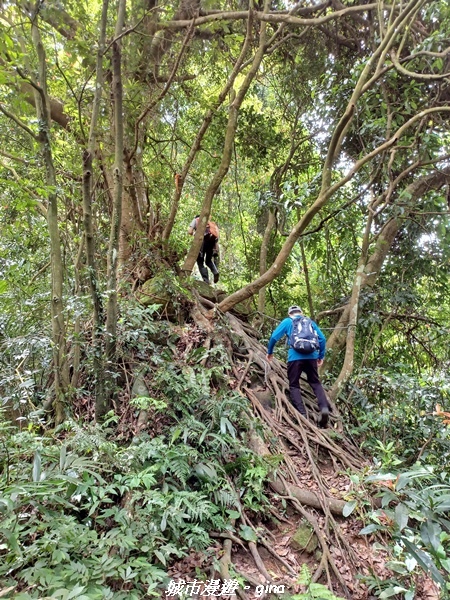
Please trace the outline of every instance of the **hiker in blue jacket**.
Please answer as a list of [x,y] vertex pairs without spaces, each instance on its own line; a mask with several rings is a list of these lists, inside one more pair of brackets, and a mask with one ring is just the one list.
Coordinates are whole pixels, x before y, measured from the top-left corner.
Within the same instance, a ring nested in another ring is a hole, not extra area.
[[295,349],[292,345],[291,335],[294,325],[294,320],[304,317],[301,308],[297,306],[291,306],[288,310],[288,317],[283,320],[273,332],[268,344],[267,359],[270,363],[273,358],[273,350],[276,342],[286,335],[289,341],[287,370],[291,402],[296,409],[306,418],[306,410],[301,396],[300,379],[302,372],[306,374],[307,380],[317,399],[320,412],[319,426],[323,428],[327,426],[329,414],[329,404],[318,374],[318,367],[322,365],[326,346],[326,338],[315,322],[308,318],[305,323],[310,325],[311,337],[317,349],[305,354]]

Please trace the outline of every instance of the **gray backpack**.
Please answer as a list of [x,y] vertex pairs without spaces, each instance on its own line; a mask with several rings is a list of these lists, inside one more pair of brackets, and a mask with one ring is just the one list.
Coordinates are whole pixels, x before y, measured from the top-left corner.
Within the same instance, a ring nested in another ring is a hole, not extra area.
[[289,337],[289,345],[299,353],[307,355],[319,350],[319,339],[317,333],[313,327],[311,319],[309,317],[301,316],[293,319],[293,324],[291,333]]

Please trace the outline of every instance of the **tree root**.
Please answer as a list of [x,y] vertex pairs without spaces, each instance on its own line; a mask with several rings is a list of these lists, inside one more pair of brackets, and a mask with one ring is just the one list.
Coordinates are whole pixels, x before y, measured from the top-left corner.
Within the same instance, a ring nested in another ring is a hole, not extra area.
[[[232,579],[229,569],[229,565],[231,564],[231,556],[232,542],[230,539],[226,539],[223,544],[223,555],[219,561],[220,574],[223,581]],[[244,591],[239,588],[236,591],[237,595],[243,600],[247,600],[247,597]],[[237,599],[236,598],[236,594],[233,594],[229,597],[233,600]]]
[[[333,514],[342,516],[342,512],[345,502],[328,496],[321,498],[313,492],[309,491],[287,482],[280,477],[273,473],[269,474],[269,481],[270,485],[275,492],[281,496],[286,496],[295,498],[301,503],[317,509],[323,510],[324,503],[329,509]],[[249,438],[249,445],[254,452],[262,458],[266,458],[272,455],[263,441],[254,431],[250,431]]]
[[[315,582],[324,577],[331,590],[336,584],[347,598],[352,597],[330,551],[330,544],[336,546],[350,569],[357,562],[352,549],[344,537],[335,517],[342,517],[345,501],[332,496],[329,491],[333,484],[327,480],[326,473],[330,473],[330,464],[336,472],[341,469],[360,470],[364,463],[364,458],[356,445],[343,434],[343,426],[337,407],[332,405],[329,430],[318,429],[316,418],[318,411],[316,398],[305,382],[301,380],[302,394],[308,417],[301,416],[288,399],[289,388],[285,365],[276,359],[269,364],[266,359],[266,348],[260,343],[258,333],[231,313],[221,314],[213,303],[200,298],[190,309],[191,315],[196,324],[207,335],[203,345],[206,349],[210,349],[219,335],[228,356],[233,375],[231,384],[234,390],[252,404],[252,412],[243,406],[242,414],[248,423],[248,446],[263,459],[282,455],[284,460],[279,466],[268,473],[268,484],[278,496],[289,501],[291,505],[311,526],[320,544],[322,555],[320,562],[312,577]],[[264,582],[271,583],[272,579],[258,550],[258,544],[265,548],[283,568],[290,577],[295,577],[296,572],[291,565],[278,554],[264,536],[257,532],[258,541],[244,541]],[[230,579],[232,543],[243,545],[236,533],[226,532],[211,536],[223,538],[223,555],[219,562],[221,579]],[[308,463],[308,489],[305,488],[294,455]],[[255,415],[259,419],[267,433],[264,440],[254,429]],[[261,585],[261,580],[242,574],[253,585]],[[243,507],[240,513],[244,523],[248,523]],[[319,461],[327,461],[328,469],[322,469]],[[225,326],[220,329],[216,327],[217,321],[222,321]],[[236,590],[240,597],[245,598],[244,590]],[[277,518],[285,519],[277,513]],[[310,480],[313,486],[310,490]]]
[[278,555],[277,553],[266,540],[260,536],[259,538],[259,542],[276,560],[282,564],[290,575],[295,577],[297,574],[288,562]]
[[257,548],[256,542],[249,541],[248,544],[251,553],[256,566],[268,583],[272,583],[272,579],[266,568]]
[[[266,360],[266,349],[259,341],[256,332],[252,333],[250,326],[245,325],[235,316],[228,313],[222,317],[235,336],[224,336],[224,341],[231,359],[238,392],[250,400],[254,412],[271,433],[278,435],[278,441],[274,446],[273,435],[266,436],[270,441],[270,450],[266,443],[252,428],[252,419],[249,419],[249,447],[262,458],[282,454],[285,462],[267,476],[269,485],[279,496],[288,499],[292,505],[311,525],[322,547],[322,558],[313,578],[315,582],[324,575],[331,590],[333,576],[347,598],[352,597],[329,551],[329,544],[333,543],[342,550],[342,555],[351,568],[357,559],[333,517],[341,517],[346,501],[331,497],[328,491],[330,487],[317,463],[319,456],[323,459],[327,457],[335,470],[341,469],[360,470],[364,464],[364,458],[355,444],[342,434],[342,423],[336,406],[332,406],[330,421],[333,426],[333,435],[318,428],[312,415],[317,414],[317,400],[301,380],[302,393],[309,418],[303,418],[288,401],[288,385],[285,366],[276,359],[269,365]],[[297,466],[289,455],[290,447],[307,461],[316,489],[304,489],[297,474]],[[269,390],[274,401],[274,409],[262,404],[255,389]],[[305,507],[322,512],[325,517],[323,527]],[[275,558],[288,568],[288,564],[272,552]],[[261,381],[259,389],[254,386],[257,380]],[[260,571],[260,565],[255,561]],[[289,572],[292,576],[292,567]]]

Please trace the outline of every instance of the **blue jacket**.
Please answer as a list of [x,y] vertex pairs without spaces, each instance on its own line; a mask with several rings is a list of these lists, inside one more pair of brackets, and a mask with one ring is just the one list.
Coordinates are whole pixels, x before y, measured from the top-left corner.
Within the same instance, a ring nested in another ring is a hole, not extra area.
[[[288,354],[288,363],[296,360],[315,359],[323,359],[325,355],[326,345],[326,338],[320,329],[314,321],[312,321],[312,325],[315,331],[317,332],[319,340],[319,350],[307,355],[299,353],[291,347],[289,347]],[[292,329],[293,320],[289,317],[283,320],[274,331],[272,334],[268,344],[267,354],[271,355],[275,345],[285,334],[289,340]]]

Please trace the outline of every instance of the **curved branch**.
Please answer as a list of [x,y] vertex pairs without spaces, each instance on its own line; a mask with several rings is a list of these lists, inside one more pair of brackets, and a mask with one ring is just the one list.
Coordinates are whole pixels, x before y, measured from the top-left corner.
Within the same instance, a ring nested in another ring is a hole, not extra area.
[[32,137],[35,141],[39,141],[39,136],[34,133],[24,122],[15,115],[9,111],[1,104],[0,105],[0,111],[6,116],[13,121],[21,128]]
[[[397,218],[393,218],[387,221],[379,235],[372,253],[368,259],[363,274],[362,272],[361,290],[374,285],[395,238],[404,220],[409,214],[405,213],[402,219]],[[347,304],[343,309],[341,316],[336,326],[330,336],[327,342],[327,356],[324,363],[323,369],[327,370],[332,362],[336,359],[337,353],[345,346],[347,334],[346,333],[350,315],[350,304]],[[410,184],[406,189],[411,195],[411,199],[416,199],[431,189],[438,190],[450,180],[450,167],[440,171],[436,171]]]
[[228,171],[231,162],[232,150],[236,132],[239,111],[246,94],[259,69],[266,50],[266,27],[264,22],[261,27],[258,49],[255,54],[250,68],[244,80],[230,105],[221,162],[207,189],[199,219],[199,226],[196,231],[193,242],[183,265],[182,270],[186,273],[190,273],[193,268],[199,252],[203,239],[204,231],[209,217],[214,196]]
[[443,79],[450,77],[450,72],[442,74],[431,74],[419,73],[411,71],[407,69],[402,66],[395,51],[396,50],[391,49],[391,58],[396,70],[402,74],[417,80],[424,81],[433,81]]
[[134,146],[130,154],[129,160],[131,160],[136,152],[138,146],[139,134],[139,126],[142,122],[158,103],[162,100],[169,90],[171,85],[174,80],[177,71],[180,65],[183,56],[187,48],[188,43],[192,36],[194,25],[194,21],[192,25],[188,30],[182,44],[181,50],[178,54],[171,72],[163,89],[156,99],[147,106],[145,108],[138,117],[135,123],[135,139]]
[[250,18],[247,25],[247,32],[241,50],[240,54],[226,83],[218,96],[217,100],[211,108],[207,110],[184,165],[181,171],[179,180],[174,192],[169,218],[162,234],[162,239],[167,240],[170,236],[175,220],[186,177],[191,167],[200,148],[203,139],[211,123],[215,113],[225,100],[242,68],[252,37],[252,26],[253,22]]
[[[317,18],[303,18],[280,12],[272,13],[255,12],[255,19],[267,23],[273,23],[293,25],[309,26],[320,25],[336,19],[376,9],[377,3],[353,6],[342,9]],[[195,19],[196,25],[201,25],[212,22],[244,20],[248,19],[250,11],[226,11],[199,17]],[[158,29],[179,29],[187,27],[191,24],[192,20],[174,20],[158,24]],[[317,6],[317,11],[323,10],[323,4]]]
[[282,247],[274,262],[264,275],[224,299],[219,305],[219,309],[225,313],[238,303],[250,297],[278,276],[288,257],[295,243],[315,216],[328,201],[335,192],[352,179],[355,174],[370,160],[395,144],[398,140],[416,121],[420,120],[425,116],[439,112],[450,113],[450,107],[435,107],[419,112],[398,129],[392,137],[355,163],[348,173],[332,186],[322,190],[316,200],[294,227]]

